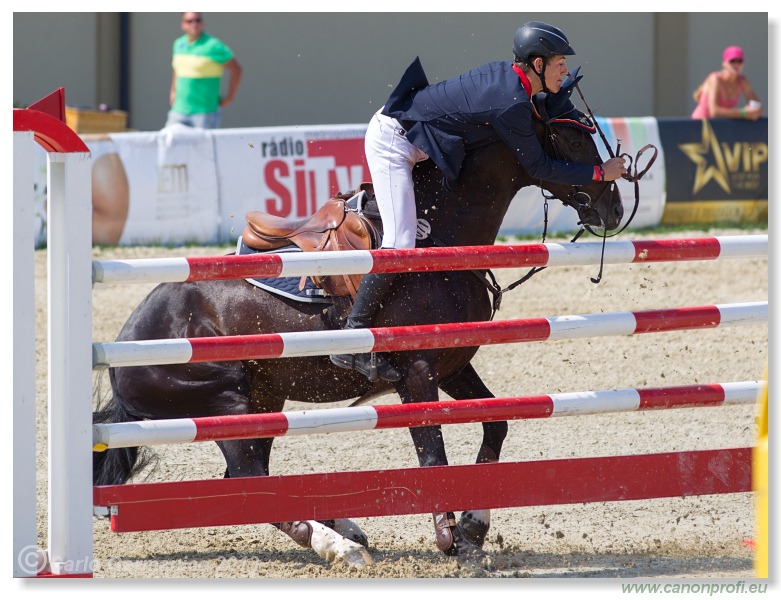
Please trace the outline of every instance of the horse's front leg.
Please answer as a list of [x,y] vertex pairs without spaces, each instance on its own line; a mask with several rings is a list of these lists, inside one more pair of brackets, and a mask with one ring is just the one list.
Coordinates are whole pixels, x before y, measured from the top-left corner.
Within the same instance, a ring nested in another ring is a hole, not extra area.
[[[374,563],[368,552],[368,539],[356,524],[346,518],[333,521],[300,521],[277,523],[272,524],[300,546],[313,549],[321,557],[330,562],[340,562],[359,568]],[[275,437],[255,439],[218,441],[217,443],[224,455],[227,467],[224,477],[268,476],[272,445]],[[263,413],[278,412],[282,410],[284,403],[259,392],[263,388],[256,383],[251,404]]]
[[[439,385],[442,390],[456,400],[490,398],[494,397],[470,363],[458,372]],[[503,442],[508,432],[508,425],[506,421],[482,423],[483,429],[483,440],[477,455],[476,463],[498,462]],[[459,527],[465,539],[476,546],[482,548],[490,526],[490,509],[485,509],[464,511],[461,515]]]
[[[397,385],[397,389],[403,403],[430,402],[438,400],[438,380],[433,362],[422,355],[414,359],[407,370],[407,374]],[[418,458],[420,466],[443,466],[448,464],[440,425],[409,428]],[[460,555],[476,550],[473,544],[464,538],[452,512],[433,513],[437,547],[446,554],[452,556]]]

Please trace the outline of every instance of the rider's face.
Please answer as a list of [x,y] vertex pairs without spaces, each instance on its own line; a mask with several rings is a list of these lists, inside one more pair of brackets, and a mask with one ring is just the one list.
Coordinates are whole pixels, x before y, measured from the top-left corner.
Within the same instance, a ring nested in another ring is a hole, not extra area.
[[552,58],[546,66],[545,73],[545,80],[547,88],[554,93],[558,92],[564,79],[568,73],[566,62],[566,56],[562,55],[557,55]]

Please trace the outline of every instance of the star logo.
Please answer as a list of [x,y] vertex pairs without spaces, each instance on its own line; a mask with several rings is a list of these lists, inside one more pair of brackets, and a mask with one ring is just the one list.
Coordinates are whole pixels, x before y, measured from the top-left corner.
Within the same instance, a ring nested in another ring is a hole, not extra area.
[[714,132],[707,120],[702,120],[702,138],[700,143],[680,144],[678,148],[693,162],[697,165],[694,184],[693,192],[695,196],[712,178],[727,194],[731,193],[726,162],[721,148]]

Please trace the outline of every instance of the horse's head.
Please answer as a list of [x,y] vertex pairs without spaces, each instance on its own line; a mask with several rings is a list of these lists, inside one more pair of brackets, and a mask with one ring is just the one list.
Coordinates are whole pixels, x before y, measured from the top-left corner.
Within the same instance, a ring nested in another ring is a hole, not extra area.
[[[597,128],[588,117],[568,103],[563,113],[559,109],[554,112],[547,107],[544,98],[535,98],[535,107],[538,111],[533,120],[536,134],[547,154],[553,159],[596,165],[604,163],[598,151],[593,136]],[[617,185],[613,182],[593,182],[583,186],[577,186],[541,181],[539,185],[565,204],[576,210],[583,225],[605,228],[611,230],[618,228],[623,216],[623,205]]]
[[[443,175],[433,161],[421,161],[413,170],[418,217],[427,221],[433,237],[448,245],[469,245],[490,244],[494,242],[511,201],[522,187],[535,185],[576,210],[582,223],[590,228],[600,226],[612,231],[618,227],[623,216],[623,207],[617,186],[612,182],[594,182],[581,186],[559,184],[532,179],[517,159],[516,154],[503,142],[496,142],[467,150],[458,180],[443,188]],[[553,159],[598,165],[603,163],[592,136],[596,129],[593,123],[569,102],[571,87],[559,94],[534,99],[538,114],[533,119],[535,132],[546,153]],[[551,119],[549,115],[560,115]]]

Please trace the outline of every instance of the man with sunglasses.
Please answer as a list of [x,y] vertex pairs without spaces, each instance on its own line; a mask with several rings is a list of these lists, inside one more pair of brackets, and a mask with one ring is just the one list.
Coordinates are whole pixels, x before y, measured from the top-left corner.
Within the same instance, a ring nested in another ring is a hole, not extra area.
[[[742,48],[735,46],[729,46],[723,51],[722,70],[710,74],[694,93],[694,99],[698,103],[692,114],[693,119],[727,118],[738,119],[746,119],[755,121],[763,116],[762,106],[757,96],[743,72],[745,56]],[[738,106],[741,96],[745,96],[747,103],[743,108]]]
[[[234,99],[241,79],[242,69],[230,48],[220,40],[206,33],[203,28],[203,15],[198,12],[184,12],[181,24],[184,35],[175,40],[173,46],[173,72],[170,91],[170,109],[165,127],[176,123],[208,129],[218,128],[221,121],[221,108],[230,104]],[[229,71],[230,78],[227,96],[220,98],[220,90],[223,70]]]

